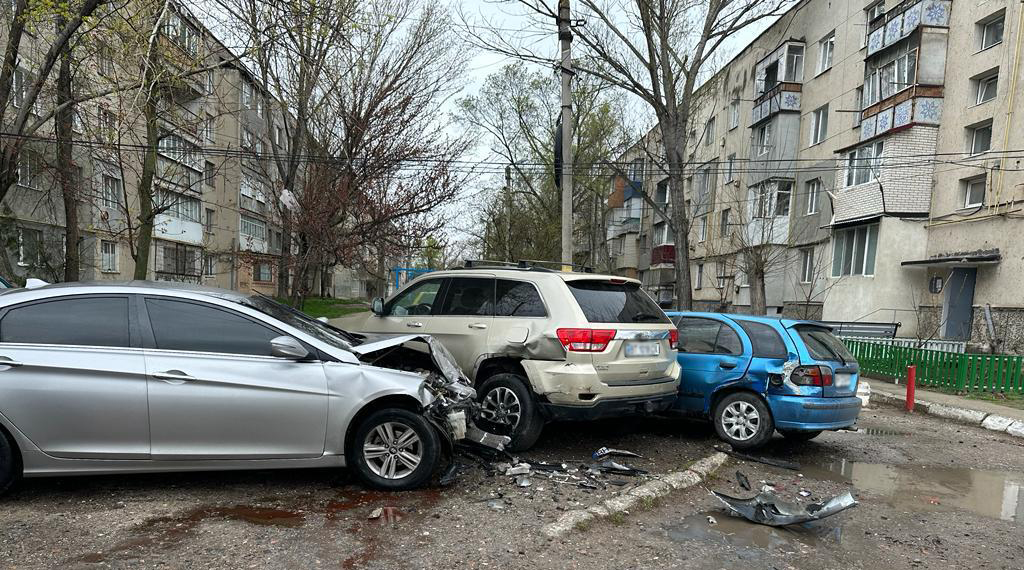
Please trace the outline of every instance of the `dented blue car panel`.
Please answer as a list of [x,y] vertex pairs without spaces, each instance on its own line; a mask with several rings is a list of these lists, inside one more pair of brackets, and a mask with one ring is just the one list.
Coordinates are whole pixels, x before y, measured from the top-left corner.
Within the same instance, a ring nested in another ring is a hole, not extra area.
[[[727,335],[733,343],[730,351],[700,352],[687,350],[681,329],[680,350],[677,357],[681,368],[680,394],[675,406],[676,411],[710,418],[717,396],[737,389],[759,394],[767,403],[777,428],[795,431],[835,430],[855,424],[862,404],[856,396],[859,368],[852,356],[825,350],[815,338],[808,336],[809,331],[822,331],[821,325],[814,322],[742,315],[674,311],[666,313],[678,324],[681,316],[689,319],[689,326],[710,326],[714,323],[720,323],[718,340]],[[799,386],[790,381],[790,375],[797,366],[826,366],[832,371],[834,382],[832,386]],[[768,353],[755,353],[751,334],[765,331],[768,326],[782,343]],[[816,343],[813,351],[807,343]],[[704,325],[691,325],[697,321]]]

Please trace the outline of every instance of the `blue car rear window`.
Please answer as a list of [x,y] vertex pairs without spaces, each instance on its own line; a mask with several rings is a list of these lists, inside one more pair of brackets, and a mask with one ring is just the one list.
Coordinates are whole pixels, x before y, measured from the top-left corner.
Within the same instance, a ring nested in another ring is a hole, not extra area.
[[753,352],[753,357],[770,358],[774,359],[779,358],[783,359],[787,358],[787,350],[781,336],[771,326],[761,323],[739,319],[734,319],[745,332],[751,340]]

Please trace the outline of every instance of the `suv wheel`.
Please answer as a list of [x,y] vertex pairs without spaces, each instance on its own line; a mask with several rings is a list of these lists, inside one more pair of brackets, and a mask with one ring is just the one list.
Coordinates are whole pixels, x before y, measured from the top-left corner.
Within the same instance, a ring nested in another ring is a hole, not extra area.
[[778,430],[780,434],[790,441],[797,442],[803,442],[810,441],[818,436],[823,432],[820,430],[811,431],[803,430],[782,430]]
[[440,441],[434,428],[419,414],[404,409],[392,408],[377,411],[364,420],[357,428],[348,453],[348,463],[366,484],[379,489],[393,491],[406,490],[422,486],[429,481],[438,463],[440,455]]
[[544,423],[526,383],[526,379],[515,373],[501,373],[493,376],[484,381],[480,388],[478,398],[481,405],[480,422],[482,428],[497,434],[510,436],[512,440],[508,447],[509,451],[522,451],[531,448],[540,436]]
[[0,496],[6,491],[14,481],[17,476],[15,465],[13,449],[5,434],[0,431]]
[[713,418],[716,432],[720,438],[737,449],[749,449],[758,447],[766,443],[771,437],[774,431],[774,424],[769,410],[762,400],[754,394],[745,392],[737,392],[726,395],[716,406]]

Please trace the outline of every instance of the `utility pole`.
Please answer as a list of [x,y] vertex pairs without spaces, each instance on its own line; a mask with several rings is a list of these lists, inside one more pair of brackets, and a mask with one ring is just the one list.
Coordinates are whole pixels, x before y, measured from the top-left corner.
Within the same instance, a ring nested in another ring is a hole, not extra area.
[[573,259],[573,214],[572,209],[573,187],[572,175],[574,158],[572,149],[573,133],[571,94],[571,79],[573,75],[571,56],[572,33],[570,27],[570,13],[569,0],[559,0],[559,5],[557,22],[561,53],[561,165],[562,163],[560,184],[561,194],[561,211],[562,217],[561,238],[563,270],[570,270]]
[[506,166],[505,171],[505,209],[506,231],[505,242],[506,250],[505,261],[513,262],[512,237],[512,225],[511,221],[512,213],[512,189],[511,166]]

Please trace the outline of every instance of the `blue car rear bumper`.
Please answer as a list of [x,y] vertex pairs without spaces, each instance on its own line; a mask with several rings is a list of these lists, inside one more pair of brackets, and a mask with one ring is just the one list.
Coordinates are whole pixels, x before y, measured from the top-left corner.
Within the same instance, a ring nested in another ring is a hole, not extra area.
[[862,403],[860,399],[854,396],[838,398],[812,397],[780,395],[766,395],[777,428],[791,430],[806,430],[810,431],[839,429],[854,425],[858,417]]

